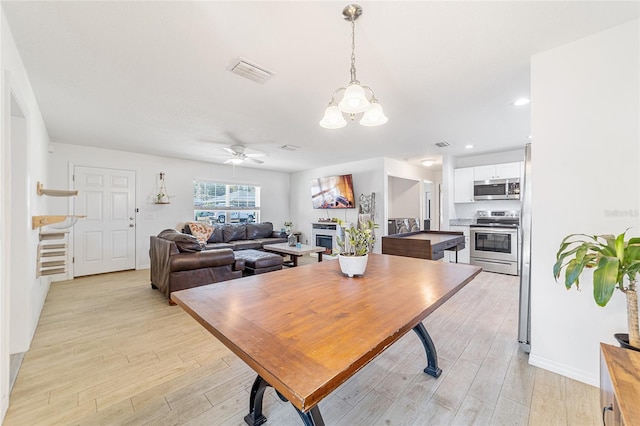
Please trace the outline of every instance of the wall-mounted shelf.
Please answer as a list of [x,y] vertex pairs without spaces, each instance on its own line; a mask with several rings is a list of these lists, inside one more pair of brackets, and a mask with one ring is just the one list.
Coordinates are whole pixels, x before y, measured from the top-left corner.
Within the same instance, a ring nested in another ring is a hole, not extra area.
[[32,216],[32,229],[49,225],[53,225],[54,228],[61,229],[69,228],[75,224],[79,218],[87,217],[86,216],[70,215],[44,215],[42,216]]
[[57,244],[46,244],[40,243],[38,247],[36,277],[66,273],[66,265],[67,245],[63,243]]
[[47,240],[51,240],[64,239],[66,235],[69,231],[68,230],[46,231],[46,232],[41,230],[40,234],[39,235],[39,239],[40,241]]
[[[87,216],[71,215],[43,215],[39,216],[32,216],[32,229],[40,228],[39,236],[40,242],[38,245],[36,275],[37,277],[51,275],[63,274],[67,272],[67,244],[63,243],[56,243],[50,244],[46,241],[53,240],[63,240],[71,227],[77,222],[77,220]],[[42,182],[37,181],[37,194],[40,196],[45,195],[59,197],[69,197],[78,195],[78,190],[64,190],[44,189]],[[45,229],[42,227],[49,227]]]
[[77,196],[79,191],[75,190],[63,190],[45,189],[42,183],[38,181],[37,184],[37,194],[41,196],[42,195],[62,197]]

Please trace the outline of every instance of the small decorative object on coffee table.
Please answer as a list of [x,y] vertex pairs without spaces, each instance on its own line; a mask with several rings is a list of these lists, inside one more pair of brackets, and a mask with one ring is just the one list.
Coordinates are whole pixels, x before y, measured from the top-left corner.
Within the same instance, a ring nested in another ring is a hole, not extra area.
[[284,228],[287,235],[292,233],[293,232],[292,228],[293,224],[291,221],[286,221],[283,223],[285,228]]
[[292,231],[288,236],[288,245],[291,246],[296,246],[297,241],[297,237]]

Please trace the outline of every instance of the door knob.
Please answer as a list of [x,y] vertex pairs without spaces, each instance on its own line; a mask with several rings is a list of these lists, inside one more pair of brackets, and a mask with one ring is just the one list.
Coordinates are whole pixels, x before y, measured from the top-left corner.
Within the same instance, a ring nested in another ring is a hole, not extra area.
[[134,224],[130,224],[129,227],[134,227]]
[[130,217],[130,220],[134,220],[134,217]]

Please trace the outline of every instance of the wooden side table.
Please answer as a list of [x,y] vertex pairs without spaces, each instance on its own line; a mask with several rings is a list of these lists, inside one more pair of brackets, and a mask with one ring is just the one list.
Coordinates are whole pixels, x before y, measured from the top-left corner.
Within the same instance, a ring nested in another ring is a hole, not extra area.
[[603,424],[607,426],[618,425],[630,426],[636,424],[640,418],[640,381],[640,352],[601,343],[600,374],[600,395]]

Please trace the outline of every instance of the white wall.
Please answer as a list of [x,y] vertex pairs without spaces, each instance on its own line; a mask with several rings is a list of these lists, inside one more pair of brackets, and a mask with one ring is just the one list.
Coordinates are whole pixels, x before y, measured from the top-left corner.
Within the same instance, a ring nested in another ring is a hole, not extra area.
[[[36,195],[36,182],[47,175],[46,151],[49,140],[33,91],[3,12],[0,8],[0,69],[2,81],[0,88],[0,119],[2,124],[1,141],[1,175],[0,215],[2,222],[0,229],[1,256],[0,277],[0,420],[4,417],[8,404],[9,370],[9,353],[23,352],[28,349],[49,287],[48,277],[35,278],[36,251],[39,232],[30,228],[31,216],[47,214],[47,200]],[[20,176],[20,182],[11,184],[11,175]],[[12,109],[15,115],[19,109],[24,118],[12,118]],[[20,322],[14,320],[15,312],[20,314]],[[12,142],[12,123],[14,127],[13,136],[20,136]],[[13,148],[12,158],[12,144],[24,144]]]
[[639,209],[640,205],[639,90],[639,26],[637,20],[537,55],[532,58],[532,197],[532,271],[531,306],[532,331],[530,363],[581,381],[597,386],[599,374],[599,341],[614,344],[613,333],[627,332],[625,300],[622,292],[617,292],[605,308],[598,307],[593,300],[591,274],[585,273],[581,282],[582,291],[567,291],[562,283],[556,283],[552,276],[552,266],[562,237],[572,233],[602,234],[622,232],[631,226],[630,235],[640,235]]
[[[298,172],[291,173],[290,198],[291,215],[290,219],[293,223],[293,229],[302,233],[301,242],[311,244],[316,242],[311,241],[311,224],[321,218],[334,217],[350,223],[357,223],[359,200],[361,194],[369,195],[375,193],[376,202],[374,219],[376,223],[382,224],[383,202],[383,178],[384,162],[382,158],[340,164]],[[313,209],[311,198],[311,181],[316,178],[344,174],[353,174],[354,195],[356,199],[356,208],[335,210]],[[374,251],[379,252],[379,242],[377,242]]]
[[[284,221],[289,219],[289,174],[286,173],[236,166],[234,171],[232,166],[139,154],[59,143],[52,143],[52,151],[49,155],[50,172],[49,181],[52,186],[58,189],[72,188],[69,178],[69,169],[75,166],[84,166],[134,170],[136,174],[136,206],[139,210],[136,219],[136,268],[149,268],[149,237],[157,234],[164,229],[175,228],[178,223],[193,220],[193,180],[208,180],[221,182],[259,185],[261,189],[261,221],[271,221],[274,225],[274,229],[280,229]],[[158,183],[158,174],[164,171],[167,189],[171,198],[171,204],[165,205],[154,204]],[[55,200],[54,208],[58,214],[67,214],[67,202],[63,199]]]
[[422,186],[420,181],[406,179],[389,176],[388,184],[389,190],[388,201],[389,199],[389,218],[397,218],[406,217],[419,219],[423,210],[421,200],[425,197],[421,195]]
[[[439,215],[440,205],[439,193],[438,189],[442,182],[442,174],[441,170],[422,167],[410,164],[406,162],[388,158],[384,158],[385,170],[385,186],[386,200],[384,220],[381,224],[386,228],[387,219],[394,217],[404,217],[393,210],[398,207],[392,204],[396,202],[390,195],[389,182],[393,180],[392,178],[399,178],[418,182],[418,193],[419,199],[416,200],[419,210],[419,215],[421,230],[423,226],[423,220],[426,216],[425,209],[425,180],[432,182],[434,190],[432,205],[432,211],[431,230],[435,230],[439,229],[437,220]],[[388,234],[384,229],[384,235]],[[408,215],[406,217],[413,217]]]

